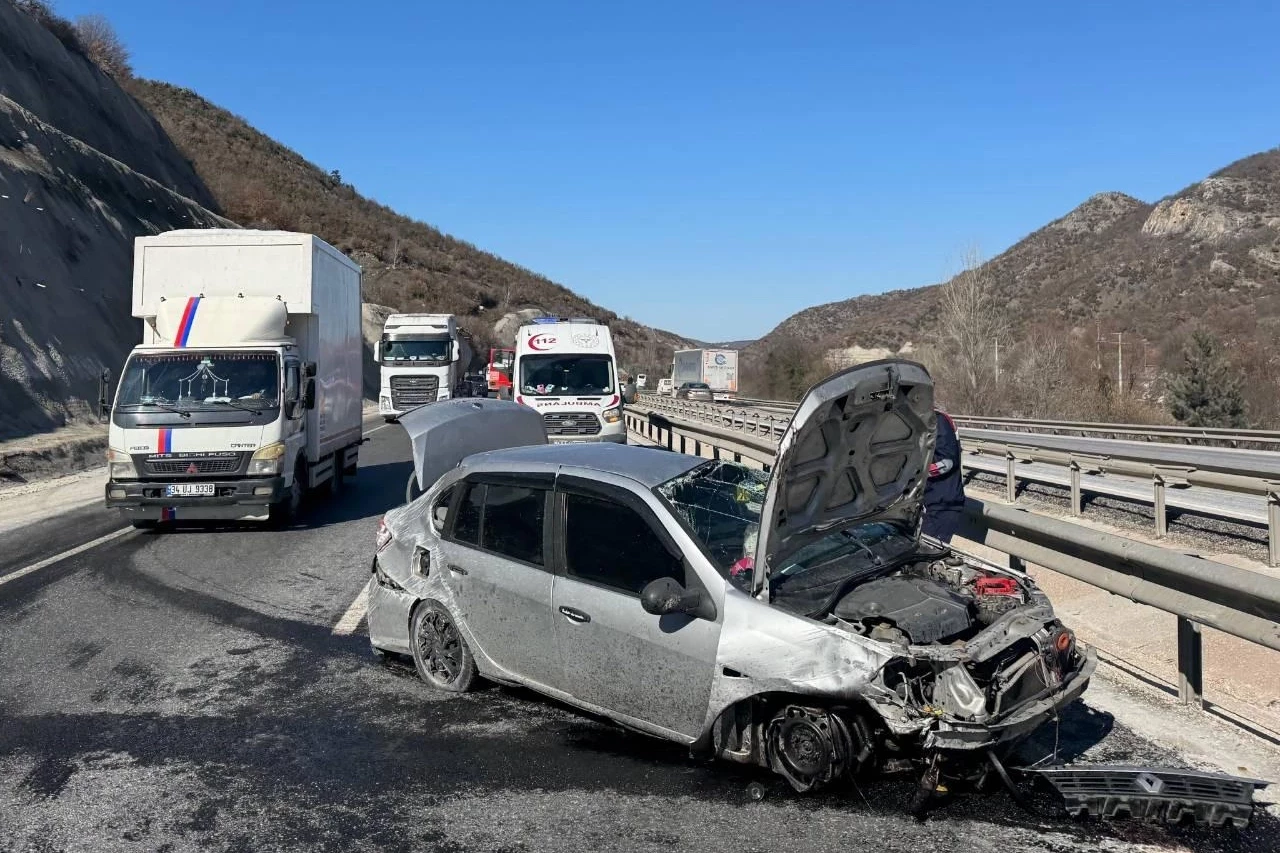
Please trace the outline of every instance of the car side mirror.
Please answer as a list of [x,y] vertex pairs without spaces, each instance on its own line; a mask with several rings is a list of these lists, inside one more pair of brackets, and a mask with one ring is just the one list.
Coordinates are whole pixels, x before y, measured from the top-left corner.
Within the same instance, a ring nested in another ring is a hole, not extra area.
[[313,361],[307,361],[304,366],[304,375],[308,377],[315,377],[317,374],[317,364]]
[[309,378],[306,382],[304,396],[304,405],[306,410],[314,410],[316,406],[316,387],[314,379]]
[[671,577],[663,577],[655,580],[646,585],[641,592],[641,603],[644,610],[650,614],[659,616],[677,613],[696,615],[701,611],[703,594],[696,590],[687,590]]

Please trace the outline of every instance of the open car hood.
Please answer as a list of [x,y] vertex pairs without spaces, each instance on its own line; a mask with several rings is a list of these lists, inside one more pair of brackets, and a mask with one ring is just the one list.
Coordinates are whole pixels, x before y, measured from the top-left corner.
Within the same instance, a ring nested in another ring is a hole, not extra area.
[[918,523],[929,463],[933,456],[936,428],[932,379],[923,365],[897,358],[870,362],[839,372],[814,386],[804,395],[779,443],[763,506],[755,553],[753,592],[765,589],[770,569],[806,545],[856,523],[874,520],[901,520],[914,527]]
[[460,398],[424,405],[405,414],[399,419],[411,439],[415,472],[419,486],[425,491],[444,474],[456,467],[466,457],[477,453],[514,447],[547,444],[547,437],[542,416],[533,409],[513,402],[478,398]]

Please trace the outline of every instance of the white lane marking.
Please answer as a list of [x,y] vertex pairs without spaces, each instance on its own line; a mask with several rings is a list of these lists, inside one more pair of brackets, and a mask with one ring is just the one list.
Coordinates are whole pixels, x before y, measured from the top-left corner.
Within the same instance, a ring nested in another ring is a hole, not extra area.
[[352,634],[363,620],[367,612],[368,598],[368,586],[361,589],[359,594],[337,623],[332,630],[332,634],[341,636]]
[[393,424],[387,423],[379,426],[364,433],[365,437],[388,427],[393,426]]
[[110,533],[15,571],[0,578],[0,586],[76,555],[92,549],[106,543],[136,532],[134,528],[130,527]]

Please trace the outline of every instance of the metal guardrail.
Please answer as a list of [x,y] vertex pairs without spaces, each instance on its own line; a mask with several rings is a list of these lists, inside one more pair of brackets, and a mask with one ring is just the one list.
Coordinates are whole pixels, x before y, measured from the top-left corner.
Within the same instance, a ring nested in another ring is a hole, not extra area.
[[992,418],[964,415],[952,417],[958,426],[989,428],[1023,432],[1119,438],[1148,442],[1178,442],[1188,444],[1198,443],[1208,446],[1238,447],[1249,444],[1271,447],[1280,446],[1280,431],[1132,424],[1117,424],[1071,421],[1018,419],[1012,418]]
[[[1100,495],[1141,501],[1153,507],[1155,537],[1167,537],[1170,511],[1168,489],[1212,489],[1202,501],[1178,501],[1180,512],[1226,519],[1251,525],[1266,524],[1270,566],[1280,565],[1280,452],[1092,437],[1082,433],[1117,436],[1145,429],[1167,437],[1207,437],[1228,443],[1254,442],[1269,447],[1262,439],[1271,434],[1280,442],[1280,433],[1060,422],[1007,419],[956,418],[969,473],[976,471],[1004,476],[1007,500],[1014,503],[1022,483],[1035,482],[1069,487],[1071,515],[1081,517],[1087,495]],[[782,434],[791,416],[748,406],[699,403],[645,394],[640,404],[677,419],[709,424],[764,438],[774,438]],[[1257,507],[1241,508],[1239,501],[1215,499],[1214,492],[1252,496],[1258,499]],[[1011,429],[1014,425],[1061,429],[1057,432],[1024,432]],[[1064,473],[1040,473],[1029,467],[1036,462]],[[981,456],[1001,461],[999,466],[979,464]],[[980,429],[964,424],[998,424],[996,429]],[[1145,493],[1134,485],[1145,481],[1150,489]],[[1063,435],[1068,428],[1082,435]]]
[[[1280,579],[1192,556],[1008,506],[969,499],[963,536],[1007,554],[1012,568],[1031,563],[1177,616],[1179,692],[1182,702],[1203,708],[1203,660],[1201,626],[1207,626],[1280,652]],[[674,417],[660,407],[626,410],[627,428],[649,443],[696,455],[756,462],[768,470],[776,443],[772,436],[751,435],[735,429]]]

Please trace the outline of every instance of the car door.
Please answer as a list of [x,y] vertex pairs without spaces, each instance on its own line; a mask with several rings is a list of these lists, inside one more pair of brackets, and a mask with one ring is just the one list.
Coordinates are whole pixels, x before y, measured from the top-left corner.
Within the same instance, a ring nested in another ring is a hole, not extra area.
[[459,616],[476,650],[512,676],[546,686],[557,685],[561,668],[553,639],[552,608],[553,576],[548,566],[549,514],[554,474],[477,474],[461,482],[452,515],[440,546],[444,581],[453,593]]
[[678,614],[657,617],[643,610],[638,594],[649,581],[670,576],[687,586],[707,590],[707,584],[682,555],[676,535],[660,519],[660,506],[625,485],[629,481],[604,475],[590,479],[562,474],[556,484],[556,575],[553,594],[555,634],[567,692],[577,700],[620,715],[644,728],[694,739],[701,733],[707,711],[721,626],[719,610],[713,620]]

